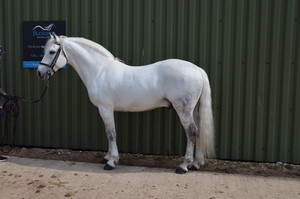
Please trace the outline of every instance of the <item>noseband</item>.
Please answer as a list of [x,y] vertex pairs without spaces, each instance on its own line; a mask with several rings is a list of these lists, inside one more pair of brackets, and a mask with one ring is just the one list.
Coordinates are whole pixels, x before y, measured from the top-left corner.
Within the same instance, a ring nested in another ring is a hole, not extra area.
[[61,51],[62,51],[66,59],[66,60],[68,64],[68,60],[67,57],[65,53],[62,49],[60,45],[61,44],[56,44],[60,46],[57,52],[56,53],[56,54],[52,62],[50,63],[52,64],[48,64],[46,63],[40,62],[40,65],[43,65],[51,69],[54,74],[56,71],[55,72],[54,67],[56,63]]

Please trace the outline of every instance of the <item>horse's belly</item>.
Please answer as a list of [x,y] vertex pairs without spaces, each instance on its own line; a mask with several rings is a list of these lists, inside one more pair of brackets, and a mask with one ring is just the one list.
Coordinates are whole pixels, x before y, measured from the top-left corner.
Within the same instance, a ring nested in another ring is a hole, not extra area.
[[150,110],[160,107],[167,107],[171,106],[170,102],[168,100],[164,99],[151,99],[151,101],[148,97],[148,99],[130,100],[129,101],[123,100],[122,102],[115,104],[115,108],[114,109],[115,111],[134,112],[138,112]]

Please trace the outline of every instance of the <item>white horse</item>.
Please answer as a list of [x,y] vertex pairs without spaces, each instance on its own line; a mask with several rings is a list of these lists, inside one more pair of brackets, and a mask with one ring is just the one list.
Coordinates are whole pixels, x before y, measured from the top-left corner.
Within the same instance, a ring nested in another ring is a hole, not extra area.
[[[136,112],[149,110],[160,107],[173,107],[176,111],[185,130],[187,138],[187,146],[184,161],[175,172],[180,173],[186,173],[190,169],[194,169],[198,170],[204,163],[204,157],[214,157],[214,130],[211,97],[211,92],[208,77],[204,70],[189,62],[176,59],[170,59],[143,66],[135,67],[129,66],[116,59],[110,52],[100,45],[92,41],[82,38],[59,36],[53,34],[46,44],[44,52],[44,56],[38,68],[37,72],[40,79],[45,80],[49,79],[56,71],[69,64],[75,69],[85,85],[91,102],[97,107],[105,125],[109,146],[108,152],[104,158],[105,165],[103,169],[108,170],[114,169],[119,160],[119,156],[117,147],[114,117],[114,111],[123,111]],[[195,160],[194,157],[194,148],[196,148],[195,153]]]

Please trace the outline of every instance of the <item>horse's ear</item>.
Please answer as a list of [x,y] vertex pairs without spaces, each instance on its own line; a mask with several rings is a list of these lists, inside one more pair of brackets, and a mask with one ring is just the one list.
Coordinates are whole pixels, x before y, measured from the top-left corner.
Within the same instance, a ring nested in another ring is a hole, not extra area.
[[54,36],[55,41],[57,41],[57,37],[55,33],[53,33],[53,38]]
[[51,34],[53,33],[49,33],[51,39],[54,39],[53,35]]
[[60,38],[54,33],[52,34],[55,41],[54,43],[59,45],[60,43]]

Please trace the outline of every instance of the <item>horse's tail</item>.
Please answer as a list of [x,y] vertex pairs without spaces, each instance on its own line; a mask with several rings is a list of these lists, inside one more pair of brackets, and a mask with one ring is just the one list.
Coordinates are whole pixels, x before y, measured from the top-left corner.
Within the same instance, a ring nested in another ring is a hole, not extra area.
[[213,158],[215,155],[215,151],[214,132],[214,122],[213,118],[212,107],[211,90],[207,74],[203,71],[203,77],[204,83],[202,92],[199,100],[200,104],[199,109],[200,122],[199,129],[200,135],[198,138],[197,142],[200,143],[200,149],[204,156],[205,157],[209,158]]

